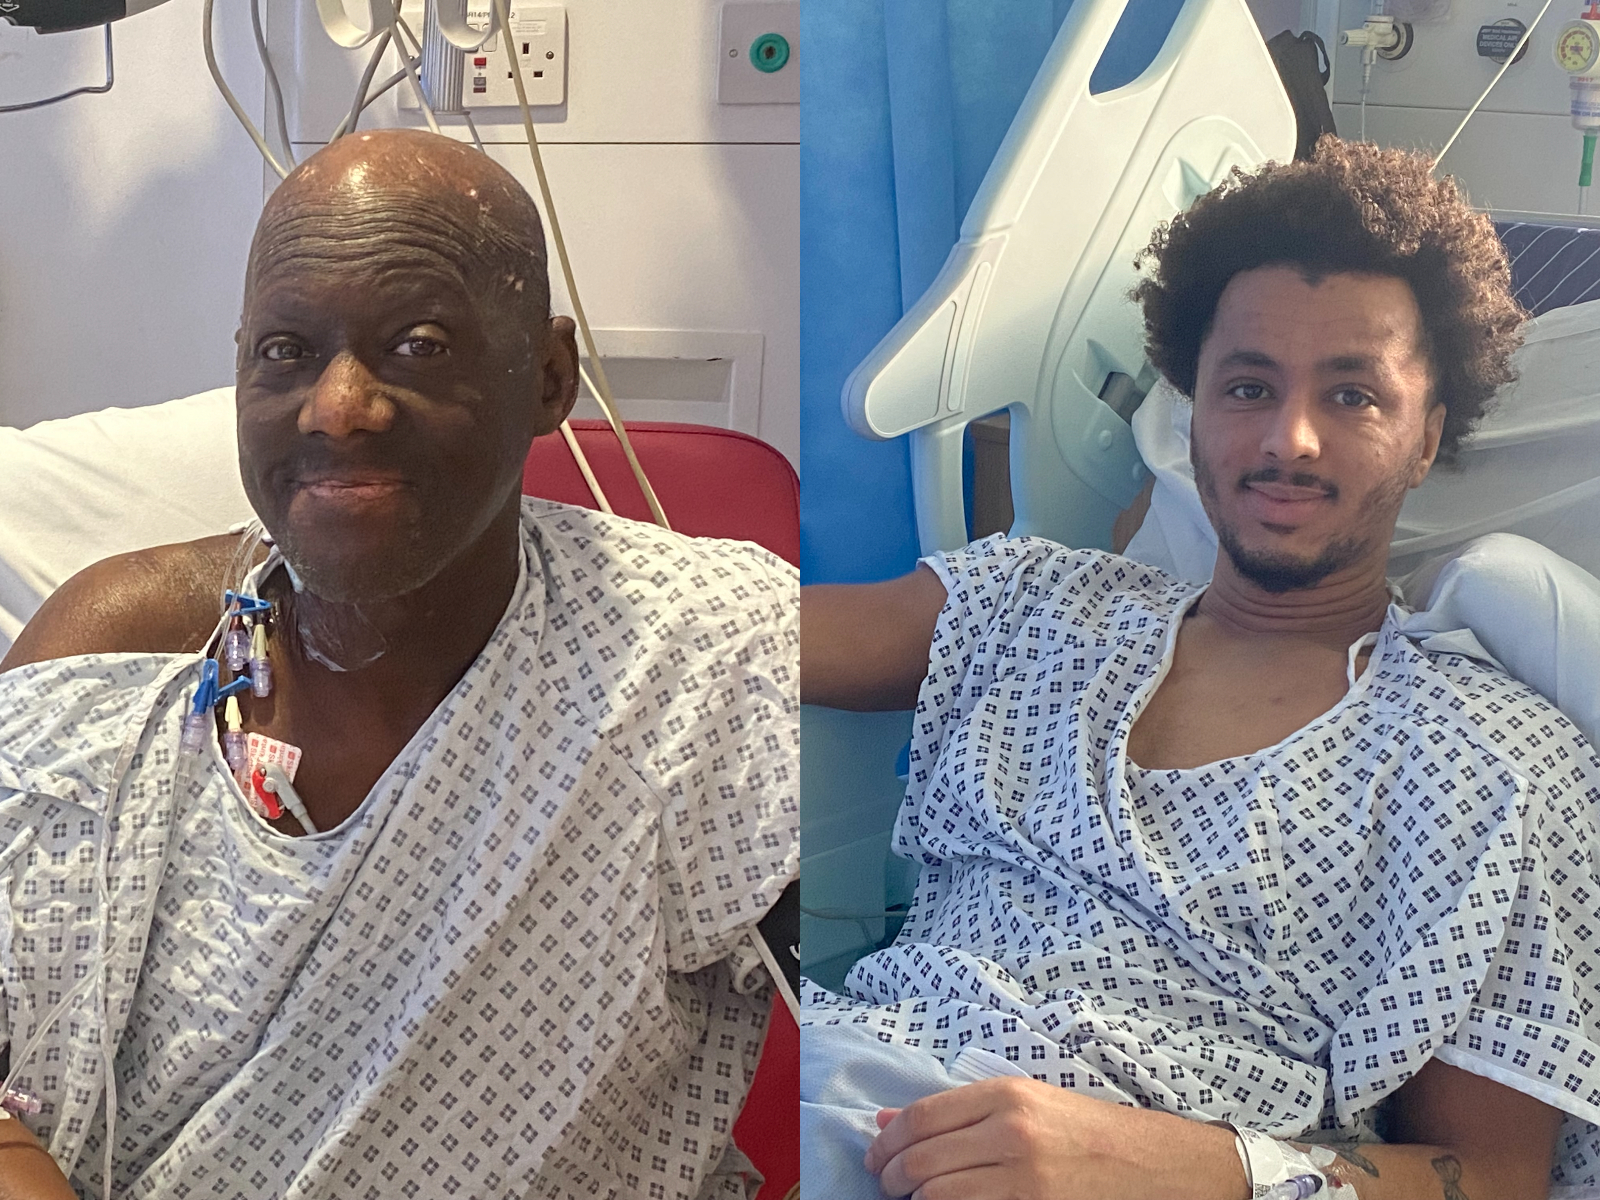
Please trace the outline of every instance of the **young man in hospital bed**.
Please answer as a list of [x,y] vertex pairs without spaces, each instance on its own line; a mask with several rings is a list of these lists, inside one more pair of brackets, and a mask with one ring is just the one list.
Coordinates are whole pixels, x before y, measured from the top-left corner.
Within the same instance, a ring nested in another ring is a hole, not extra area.
[[[0,672],[0,1018],[23,1118],[0,1120],[0,1197],[392,1197],[745,1196],[741,1157],[728,1143],[766,1019],[749,934],[796,869],[796,582],[791,568],[753,545],[693,539],[520,495],[529,440],[554,430],[575,401],[577,358],[571,321],[551,317],[539,214],[519,185],[489,159],[442,137],[392,131],[343,139],[305,162],[268,200],[251,252],[238,350],[238,443],[245,490],[277,544],[224,536],[107,560],[66,582],[19,635]],[[303,819],[268,802],[261,773],[229,771],[226,706],[195,705],[226,586],[272,602],[247,675],[265,650],[271,693],[237,695],[244,734],[294,746]]]
[[1314,162],[1267,168],[1208,195],[1156,237],[1141,289],[1152,362],[1192,403],[1192,458],[1200,497],[1221,546],[1209,584],[1183,583],[1125,557],[1000,536],[926,559],[914,574],[884,584],[804,590],[803,696],[854,709],[914,708],[908,792],[896,825],[896,848],[923,864],[915,900],[896,944],[857,963],[840,995],[809,987],[801,1042],[806,1194],[841,1198],[913,1194],[921,1200],[1226,1200],[1318,1194],[1374,1200],[1534,1200],[1556,1183],[1593,1184],[1600,1164],[1600,884],[1593,861],[1600,763],[1572,722],[1477,648],[1405,633],[1384,572],[1401,500],[1466,436],[1508,371],[1520,316],[1494,229],[1420,158],[1328,140]]

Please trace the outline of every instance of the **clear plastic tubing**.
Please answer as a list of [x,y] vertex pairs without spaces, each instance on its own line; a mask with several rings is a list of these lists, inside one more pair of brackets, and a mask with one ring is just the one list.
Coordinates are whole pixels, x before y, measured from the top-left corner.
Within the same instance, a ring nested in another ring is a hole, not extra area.
[[236,675],[242,672],[249,657],[251,637],[241,618],[235,614],[224,640],[224,657],[230,672]]
[[243,731],[240,711],[236,696],[229,696],[225,703],[226,729],[223,735],[224,756],[232,773],[241,781],[241,786],[248,786],[249,771],[247,739]]
[[199,755],[209,739],[215,736],[213,710],[216,702],[219,671],[215,660],[208,659],[203,663],[201,676],[191,710],[184,718],[180,740],[180,757],[191,757]]
[[204,749],[207,737],[211,735],[213,728],[210,712],[191,712],[184,717],[180,743],[180,753],[187,756],[199,755]]
[[251,656],[249,663],[252,695],[258,698],[265,698],[271,694],[272,686],[272,669],[268,654],[265,622],[258,621],[253,628]]

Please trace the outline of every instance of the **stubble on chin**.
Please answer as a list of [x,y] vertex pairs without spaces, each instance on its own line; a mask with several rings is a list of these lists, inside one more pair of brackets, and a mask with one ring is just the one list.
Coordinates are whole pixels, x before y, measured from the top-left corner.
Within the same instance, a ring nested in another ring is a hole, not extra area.
[[1224,519],[1215,476],[1191,442],[1191,461],[1201,502],[1221,546],[1238,574],[1270,594],[1309,589],[1330,576],[1357,563],[1376,551],[1378,539],[1392,536],[1393,525],[1422,453],[1420,448],[1402,469],[1373,488],[1362,500],[1352,515],[1350,534],[1332,538],[1315,556],[1247,548],[1236,526]]

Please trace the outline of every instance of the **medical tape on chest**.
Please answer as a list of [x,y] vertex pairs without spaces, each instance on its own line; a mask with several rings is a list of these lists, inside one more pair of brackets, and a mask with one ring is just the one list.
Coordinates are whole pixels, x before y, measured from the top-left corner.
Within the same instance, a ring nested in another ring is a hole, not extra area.
[[252,732],[247,735],[246,746],[249,766],[252,773],[268,764],[280,766],[292,783],[303,753],[299,747],[272,738],[258,732]]

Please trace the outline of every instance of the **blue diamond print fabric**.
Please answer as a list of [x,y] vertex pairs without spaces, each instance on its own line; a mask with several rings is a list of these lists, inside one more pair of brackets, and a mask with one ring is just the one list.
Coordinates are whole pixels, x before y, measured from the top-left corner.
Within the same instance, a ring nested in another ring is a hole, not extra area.
[[838,994],[807,984],[805,1024],[854,1023],[949,1062],[969,1045],[1003,1056],[1038,1079],[1100,1097],[1292,1135],[1370,1137],[1373,1111],[1432,1056],[1510,1085],[1568,1113],[1553,1179],[1593,1184],[1600,1166],[1600,975],[1600,884],[1593,864],[1600,763],[1568,719],[1531,690],[1473,658],[1423,652],[1397,631],[1392,607],[1361,676],[1334,709],[1266,751],[1186,770],[1142,771],[1126,758],[1127,735],[1171,656],[1177,623],[1201,590],[1107,553],[995,537],[929,561],[948,590],[914,717],[909,786],[895,826],[895,849],[922,865],[911,913],[894,946],[857,962]]
[[59,1000],[106,956],[107,989],[78,997],[22,1064],[19,1081],[46,1105],[30,1123],[84,1194],[101,1195],[106,1129],[101,1037],[115,1048],[114,1194],[135,1197],[496,1198],[744,1196],[744,1162],[729,1139],[761,1049],[771,998],[747,935],[798,868],[798,584],[792,568],[751,544],[695,539],[584,510],[525,500],[523,567],[515,598],[483,652],[348,821],[321,835],[291,839],[255,818],[215,750],[185,774],[176,771],[179,722],[199,676],[196,656],[114,655],[43,663],[0,675],[0,955],[5,991],[3,1034],[18,1054]]

